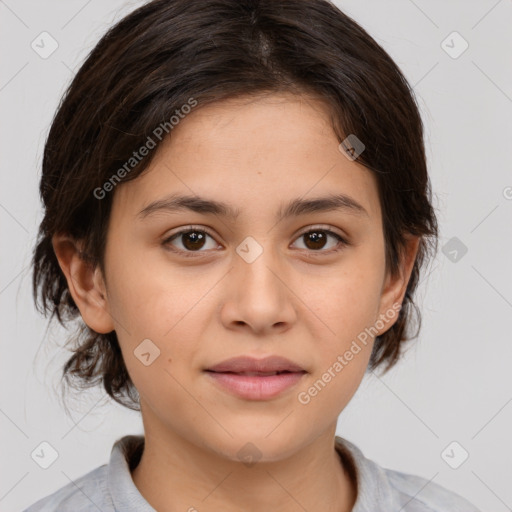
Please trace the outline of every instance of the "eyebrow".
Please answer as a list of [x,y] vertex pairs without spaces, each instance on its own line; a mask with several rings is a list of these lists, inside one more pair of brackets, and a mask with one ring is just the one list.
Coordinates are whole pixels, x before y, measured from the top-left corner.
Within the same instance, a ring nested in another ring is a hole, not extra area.
[[[212,214],[236,220],[241,211],[225,203],[197,196],[177,195],[172,195],[154,201],[145,207],[137,214],[137,218],[142,220],[154,213],[162,211],[173,213],[187,210],[201,214]],[[337,194],[305,200],[300,198],[292,200],[286,204],[281,206],[276,215],[276,223],[288,217],[329,211],[341,211],[359,216],[370,216],[365,208],[350,196],[343,194]]]

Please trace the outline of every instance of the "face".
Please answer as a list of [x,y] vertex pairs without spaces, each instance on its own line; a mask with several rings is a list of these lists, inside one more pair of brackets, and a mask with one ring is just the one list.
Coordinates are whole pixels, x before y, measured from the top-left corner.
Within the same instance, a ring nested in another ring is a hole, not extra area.
[[[106,246],[104,308],[80,308],[85,321],[101,333],[115,329],[130,376],[139,392],[145,428],[162,433],[171,433],[232,460],[248,441],[257,446],[264,460],[276,460],[292,453],[335,426],[337,418],[358,388],[367,366],[375,336],[388,330],[394,321],[405,289],[404,282],[386,275],[382,216],[374,174],[340,152],[339,143],[329,123],[327,107],[316,100],[283,94],[262,98],[225,101],[193,110],[173,128],[171,138],[159,147],[151,166],[138,179],[118,185],[115,191]],[[206,369],[227,359],[244,354],[259,359],[273,355],[285,357],[305,370],[290,386],[271,396],[242,396],[223,387]],[[172,197],[191,196],[204,200],[179,207],[164,204]],[[344,196],[345,201],[328,209],[310,201]],[[217,211],[206,200],[226,205]]]

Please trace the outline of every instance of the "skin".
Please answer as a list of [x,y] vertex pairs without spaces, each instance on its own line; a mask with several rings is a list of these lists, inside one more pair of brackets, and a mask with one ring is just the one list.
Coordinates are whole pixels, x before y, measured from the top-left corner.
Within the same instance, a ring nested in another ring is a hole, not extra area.
[[[133,481],[147,501],[158,511],[282,511],[317,510],[350,512],[356,499],[356,487],[334,447],[337,419],[361,383],[371,353],[373,338],[307,405],[298,402],[298,392],[308,390],[366,328],[372,327],[382,314],[394,315],[377,334],[387,331],[396,320],[393,305],[402,302],[420,239],[411,237],[398,277],[386,273],[381,209],[375,177],[370,171],[341,153],[324,104],[308,96],[275,95],[225,101],[193,110],[172,130],[172,136],[160,146],[150,167],[138,178],[115,188],[105,255],[106,276],[78,258],[79,243],[64,235],[54,236],[53,245],[73,297],[86,324],[98,333],[116,332],[130,376],[139,392],[146,443],[141,462],[132,473]],[[273,354],[285,356],[308,370],[300,384],[267,401],[243,400],[220,389],[202,370],[230,357],[248,354],[258,358]],[[157,212],[140,221],[136,215],[152,201],[173,193],[191,194],[228,203],[241,211],[236,219],[195,212]],[[344,192],[365,207],[367,216],[345,211],[316,212],[275,222],[274,216],[282,204],[296,198],[310,199]],[[303,234],[318,224],[344,237],[350,243],[333,252],[339,241],[330,234],[324,245],[315,245]],[[184,235],[162,245],[167,237],[191,225],[210,229],[212,236],[196,247]],[[253,263],[246,262],[235,250],[248,235],[254,238],[264,251]],[[133,353],[143,339],[151,339],[161,354],[147,367]],[[248,441],[256,446],[261,458],[249,468],[236,454]]]

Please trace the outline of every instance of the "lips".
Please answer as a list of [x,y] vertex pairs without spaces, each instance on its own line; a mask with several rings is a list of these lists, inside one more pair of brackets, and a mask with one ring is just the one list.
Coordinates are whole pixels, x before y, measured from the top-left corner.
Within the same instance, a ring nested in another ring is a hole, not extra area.
[[279,375],[283,373],[291,373],[288,371],[268,372],[251,372],[245,371],[247,372],[216,372],[219,373],[232,373],[237,375],[248,376],[270,376]]
[[259,359],[249,356],[241,356],[232,358],[221,362],[206,369],[206,371],[221,373],[232,373],[250,376],[269,376],[276,375],[287,372],[291,372],[306,373],[306,370],[296,363],[284,357],[275,355]]
[[270,400],[276,398],[297,385],[308,372],[298,364],[286,358],[279,356],[270,356],[262,359],[258,359],[250,356],[241,356],[226,360],[205,369],[206,376],[222,390],[245,400]]

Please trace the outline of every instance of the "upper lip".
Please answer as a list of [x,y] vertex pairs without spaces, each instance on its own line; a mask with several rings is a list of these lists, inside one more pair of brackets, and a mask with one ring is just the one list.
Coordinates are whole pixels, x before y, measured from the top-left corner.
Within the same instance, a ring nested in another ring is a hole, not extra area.
[[304,368],[284,357],[274,355],[259,359],[249,356],[241,356],[228,359],[206,369],[207,371],[222,372],[232,372],[236,373],[245,372],[276,372],[280,371],[299,372],[305,372]]

